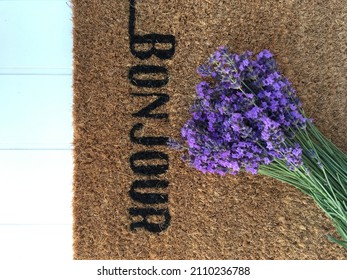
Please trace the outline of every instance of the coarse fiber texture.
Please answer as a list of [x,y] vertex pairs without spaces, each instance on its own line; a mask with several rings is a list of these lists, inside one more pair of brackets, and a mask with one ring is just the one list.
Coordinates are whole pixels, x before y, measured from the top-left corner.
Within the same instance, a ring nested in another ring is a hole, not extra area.
[[310,1],[288,0],[284,1],[188,0],[73,0],[74,48],[74,195],[73,203],[74,223],[74,259],[347,259],[347,250],[328,241],[326,234],[337,235],[330,221],[311,199],[293,187],[259,175],[245,175],[231,176],[205,175],[185,165],[180,159],[180,154],[164,145],[168,137],[178,138],[183,125],[189,117],[188,109],[194,98],[196,84],[200,81],[195,69],[220,45],[228,46],[232,52],[252,51],[256,53],[265,48],[273,52],[283,74],[289,78],[300,97],[307,115],[313,118],[317,127],[340,148],[346,152],[347,116],[347,8],[346,1]]

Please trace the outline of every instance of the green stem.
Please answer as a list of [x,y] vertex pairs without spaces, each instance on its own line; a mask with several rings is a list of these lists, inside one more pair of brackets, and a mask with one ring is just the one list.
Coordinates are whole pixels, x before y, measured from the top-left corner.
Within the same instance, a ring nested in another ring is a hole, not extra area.
[[[264,165],[259,169],[259,173],[279,180],[294,186],[314,199],[317,204],[330,218],[340,236],[340,240],[329,235],[328,239],[346,248],[347,248],[347,156],[329,140],[312,124],[308,123],[307,129],[297,131],[294,140],[300,144],[303,150],[303,166],[291,172],[287,167],[285,161],[277,160],[268,166]],[[314,156],[310,155],[309,150],[314,153]]]

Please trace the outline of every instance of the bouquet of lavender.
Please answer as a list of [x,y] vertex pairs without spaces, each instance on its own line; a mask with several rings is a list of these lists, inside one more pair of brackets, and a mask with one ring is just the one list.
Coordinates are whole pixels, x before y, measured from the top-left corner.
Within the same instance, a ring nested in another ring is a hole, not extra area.
[[248,51],[240,55],[230,53],[226,47],[220,47],[197,71],[203,79],[196,87],[197,95],[190,109],[191,117],[182,129],[182,139],[178,141],[170,139],[169,143],[171,147],[185,151],[183,158],[191,166],[204,173],[213,173],[223,175],[230,174],[235,175],[241,172],[257,173],[269,176],[294,186],[313,198],[332,220],[342,240],[329,236],[329,239],[347,248],[347,156],[320,133],[310,119],[306,117],[302,105],[289,81],[281,73],[271,52],[263,49],[253,60],[252,53]]

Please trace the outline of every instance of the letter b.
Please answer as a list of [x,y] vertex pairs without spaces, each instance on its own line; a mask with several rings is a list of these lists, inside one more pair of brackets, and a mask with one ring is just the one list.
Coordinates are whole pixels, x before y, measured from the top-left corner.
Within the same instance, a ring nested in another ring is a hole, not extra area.
[[[158,34],[152,33],[154,34],[139,35],[135,35],[131,36],[130,41],[130,46],[131,52],[134,56],[143,60],[149,58],[154,55],[163,60],[169,59],[174,55],[175,49],[175,37],[172,35],[168,35]],[[150,45],[150,50],[136,50],[136,45],[146,45]],[[164,49],[160,49],[156,48],[156,44],[161,44],[166,47],[169,46],[169,47]]]

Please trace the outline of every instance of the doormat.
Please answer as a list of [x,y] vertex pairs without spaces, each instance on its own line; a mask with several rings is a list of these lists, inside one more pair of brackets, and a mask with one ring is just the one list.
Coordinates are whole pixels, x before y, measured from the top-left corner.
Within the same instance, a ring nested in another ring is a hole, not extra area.
[[234,176],[205,175],[181,162],[180,155],[165,144],[169,138],[179,138],[182,127],[190,116],[188,109],[194,100],[196,84],[201,80],[195,70],[221,45],[228,46],[232,52],[241,53],[247,50],[257,53],[263,49],[268,49],[274,54],[282,72],[293,84],[308,116],[313,118],[316,126],[342,150],[347,151],[346,135],[347,105],[347,7],[344,1],[309,1],[289,0],[285,1],[155,0],[119,1],[73,0],[74,46],[74,196],[73,200],[74,230],[74,259],[346,259],[347,251],[327,239],[327,235],[337,236],[331,222],[311,199],[293,187],[263,176],[246,174]]

